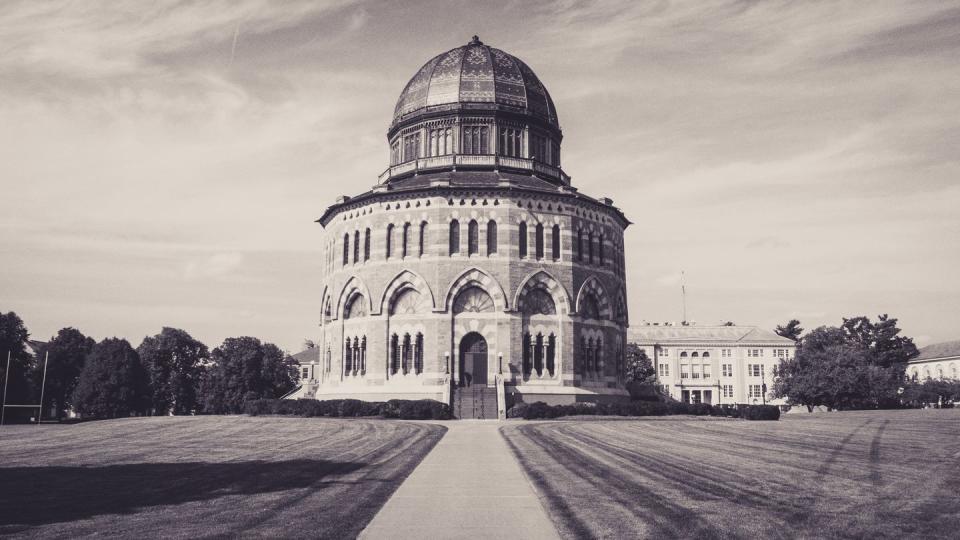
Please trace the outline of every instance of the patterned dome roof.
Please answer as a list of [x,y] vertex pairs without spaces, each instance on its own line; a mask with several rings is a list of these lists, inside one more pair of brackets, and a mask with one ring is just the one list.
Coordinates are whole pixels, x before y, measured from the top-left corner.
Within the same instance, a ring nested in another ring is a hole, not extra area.
[[405,87],[396,104],[393,123],[397,123],[412,113],[434,106],[459,103],[489,103],[520,110],[541,118],[554,126],[559,127],[556,110],[548,91],[530,68],[518,58],[495,48],[486,46],[475,35],[471,42],[436,56],[423,65]]

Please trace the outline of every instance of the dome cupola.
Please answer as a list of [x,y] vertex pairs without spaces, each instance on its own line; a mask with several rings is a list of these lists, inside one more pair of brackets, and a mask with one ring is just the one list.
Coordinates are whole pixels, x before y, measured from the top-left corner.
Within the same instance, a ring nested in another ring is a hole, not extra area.
[[405,86],[397,102],[388,135],[391,151],[390,168],[380,176],[381,183],[427,171],[469,169],[505,169],[530,173],[555,183],[569,184],[569,179],[560,168],[560,144],[562,137],[556,109],[548,91],[530,67],[517,57],[483,43],[476,35],[470,42],[433,57],[421,67]]

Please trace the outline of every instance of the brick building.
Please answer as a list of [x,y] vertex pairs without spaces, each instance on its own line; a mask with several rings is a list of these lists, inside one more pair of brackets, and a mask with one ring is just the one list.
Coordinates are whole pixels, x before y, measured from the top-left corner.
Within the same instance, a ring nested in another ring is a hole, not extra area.
[[320,216],[324,265],[319,357],[299,395],[327,399],[348,397],[369,400],[426,398],[457,403],[468,393],[500,392],[507,405],[517,400],[555,403],[617,399],[626,397],[623,382],[627,319],[622,233],[630,223],[609,199],[581,195],[561,168],[561,131],[552,98],[532,70],[518,58],[474,40],[439,55],[420,68],[401,93],[387,134],[391,163],[370,192],[341,197]]

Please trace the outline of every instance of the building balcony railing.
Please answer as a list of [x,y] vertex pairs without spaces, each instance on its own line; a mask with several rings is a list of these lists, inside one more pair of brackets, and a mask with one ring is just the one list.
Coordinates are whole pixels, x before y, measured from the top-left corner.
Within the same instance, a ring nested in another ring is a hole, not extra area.
[[530,172],[545,178],[558,181],[564,185],[570,185],[570,177],[560,168],[528,158],[512,157],[493,155],[462,155],[453,154],[441,156],[426,157],[408,161],[391,166],[378,176],[378,183],[382,184],[392,179],[419,173],[443,170],[453,170],[459,167],[467,169],[474,168],[490,168],[495,170],[504,169]]

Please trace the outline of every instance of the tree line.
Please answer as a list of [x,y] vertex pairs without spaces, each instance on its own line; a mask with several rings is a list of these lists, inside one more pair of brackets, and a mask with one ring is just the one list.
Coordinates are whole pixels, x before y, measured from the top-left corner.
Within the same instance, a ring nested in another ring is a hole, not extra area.
[[[111,418],[139,415],[230,414],[243,412],[243,404],[246,400],[281,397],[296,387],[299,375],[296,362],[275,345],[252,337],[228,338],[211,352],[208,347],[183,330],[165,327],[156,335],[146,336],[136,349],[124,338],[107,338],[98,342],[72,327],[62,328],[32,355],[27,349],[29,333],[21,318],[14,312],[0,313],[0,362],[0,391],[6,388],[6,403],[38,404],[43,384],[43,414],[54,408],[58,419],[72,409],[85,418]],[[9,381],[5,380],[6,358],[8,350],[10,355]],[[44,357],[48,359],[44,385]]]
[[798,343],[795,356],[781,362],[772,390],[774,397],[786,398],[790,404],[805,406],[811,409],[818,406],[841,410],[909,407],[960,401],[960,380],[914,380],[906,376],[907,363],[920,353],[911,338],[900,335],[901,329],[897,327],[897,319],[884,314],[879,316],[875,322],[864,316],[845,318],[840,326],[821,326],[803,335],[803,329],[796,319],[776,328],[776,333]]

